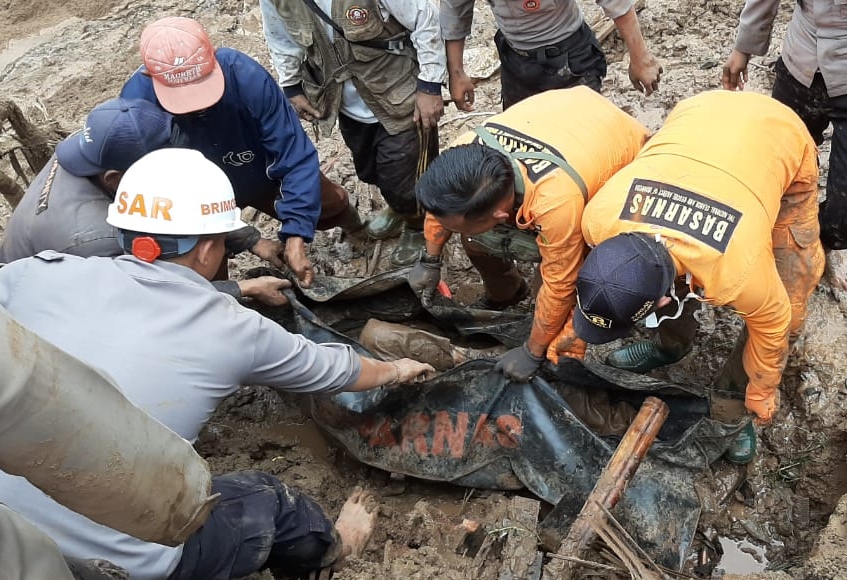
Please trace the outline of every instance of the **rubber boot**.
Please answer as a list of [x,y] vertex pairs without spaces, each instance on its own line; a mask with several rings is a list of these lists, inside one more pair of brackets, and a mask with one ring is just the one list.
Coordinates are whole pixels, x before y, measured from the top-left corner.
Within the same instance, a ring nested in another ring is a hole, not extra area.
[[402,267],[411,265],[417,262],[425,246],[424,234],[422,230],[414,229],[406,222],[403,227],[400,237],[390,257],[391,264],[398,267]]
[[393,237],[399,233],[404,224],[403,216],[397,213],[389,207],[387,207],[375,215],[368,224],[367,229],[367,234],[371,239],[378,240],[388,239]]
[[338,219],[338,225],[345,234],[356,239],[365,239],[367,236],[365,229],[367,223],[363,222],[356,208],[350,203]]
[[755,457],[757,453],[757,435],[753,423],[749,422],[745,428],[739,433],[730,445],[724,455],[729,462],[739,465],[745,465],[751,462]]
[[689,352],[684,352],[678,355],[661,349],[651,341],[639,341],[611,353],[606,357],[606,365],[636,373],[645,373],[659,367],[674,363],[682,359]]
[[517,291],[511,298],[504,300],[493,300],[486,295],[470,305],[470,309],[494,310],[501,311],[508,307],[513,306],[519,303],[530,295],[530,289],[526,281],[522,279]]

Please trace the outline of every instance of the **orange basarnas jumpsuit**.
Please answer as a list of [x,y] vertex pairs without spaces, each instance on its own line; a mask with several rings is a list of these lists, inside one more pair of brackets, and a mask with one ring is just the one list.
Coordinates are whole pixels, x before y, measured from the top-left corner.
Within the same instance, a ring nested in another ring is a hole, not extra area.
[[[529,98],[484,122],[507,151],[546,151],[565,159],[584,181],[589,198],[617,171],[634,158],[648,137],[647,129],[604,97],[585,86],[546,92]],[[542,284],[537,297],[533,324],[529,340],[531,345],[547,349],[547,358],[556,363],[560,354],[582,359],[586,345],[574,335],[571,319],[575,298],[575,281],[586,251],[580,228],[585,199],[579,186],[565,171],[552,163],[529,160],[518,162],[525,188],[522,204],[516,209],[516,227],[537,232],[536,239],[541,257],[540,270]],[[428,250],[439,252],[451,235],[428,213],[424,224]],[[469,249],[469,256],[479,271],[490,295],[496,295],[498,284],[502,293],[503,279],[490,270],[491,261],[471,254]],[[479,138],[472,132],[460,136],[451,146],[473,142]]]
[[799,117],[787,107],[764,95],[713,90],[682,101],[673,109],[662,128],[646,144],[635,160],[606,183],[588,205],[583,216],[583,233],[588,244],[595,245],[623,232],[641,232],[660,235],[672,256],[679,276],[690,274],[692,288],[702,289],[704,301],[714,305],[730,305],[746,322],[749,338],[743,351],[743,365],[748,378],[745,406],[763,421],[769,421],[778,406],[777,392],[787,357],[790,335],[796,338],[806,317],[806,303],[823,273],[824,261],[817,216],[818,171],[816,146]]

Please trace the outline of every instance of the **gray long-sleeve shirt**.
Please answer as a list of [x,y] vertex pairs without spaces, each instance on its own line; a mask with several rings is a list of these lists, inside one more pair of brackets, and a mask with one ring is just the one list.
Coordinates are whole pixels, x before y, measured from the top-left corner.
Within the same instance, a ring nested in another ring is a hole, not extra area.
[[[299,335],[291,334],[273,322],[238,304],[232,297],[219,293],[195,271],[177,264],[161,261],[148,264],[129,256],[85,259],[46,251],[36,257],[19,260],[0,268],[0,304],[21,324],[86,363],[109,374],[128,399],[187,440],[193,441],[220,401],[243,384],[258,384],[296,392],[333,392],[355,383],[361,371],[360,357],[348,346],[339,344],[318,345]],[[178,563],[182,549],[144,542],[97,524],[59,505],[23,479],[0,472],[0,500],[26,517],[59,544],[64,554],[83,558],[102,557],[130,571],[133,580],[164,579]]]
[[[830,96],[835,97],[847,94],[847,0],[803,0],[803,8],[797,2],[782,45],[782,58],[791,75],[805,86],[810,87],[816,72],[820,70]],[[747,0],[741,14],[735,48],[745,54],[765,55],[769,47],[775,19],[779,8],[780,0]]]
[[54,155],[31,183],[24,196],[7,223],[0,245],[0,263],[9,262],[50,249],[80,256],[117,256],[124,253],[117,240],[117,230],[104,221],[111,199],[91,179],[70,174],[59,165]]
[[[512,47],[522,50],[527,50],[558,43],[574,33],[583,23],[584,17],[577,2],[573,0],[490,0],[497,26]],[[443,40],[458,40],[466,38],[471,32],[473,16],[474,0],[440,0],[440,21]],[[597,0],[597,3],[608,17],[614,19],[623,15],[632,8],[632,0]]]

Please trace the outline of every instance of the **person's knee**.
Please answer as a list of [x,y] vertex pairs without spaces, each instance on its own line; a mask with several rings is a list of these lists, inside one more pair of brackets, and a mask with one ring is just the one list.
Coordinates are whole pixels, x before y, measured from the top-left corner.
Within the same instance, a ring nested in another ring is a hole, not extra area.
[[288,542],[281,542],[274,544],[265,566],[271,570],[283,570],[288,574],[299,575],[328,567],[334,563],[341,554],[341,543],[336,534],[329,532],[312,532]]

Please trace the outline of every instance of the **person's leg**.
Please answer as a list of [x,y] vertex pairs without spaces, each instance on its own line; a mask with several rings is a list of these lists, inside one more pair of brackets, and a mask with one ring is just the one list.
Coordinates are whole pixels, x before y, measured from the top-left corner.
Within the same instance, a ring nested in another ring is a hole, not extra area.
[[[665,320],[660,323],[654,339],[649,341],[637,341],[608,355],[606,363],[617,368],[640,373],[645,373],[659,367],[679,361],[690,352],[698,326],[694,313],[701,308],[701,302],[690,298],[683,305],[682,312],[678,318]],[[662,316],[675,315],[678,307],[675,301],[656,311],[656,315],[660,320]],[[679,277],[674,284],[677,297],[684,297],[689,290],[684,277]]]
[[485,305],[490,308],[499,309],[518,303],[529,294],[529,288],[513,261],[492,255],[483,248],[471,241],[465,236],[461,236],[461,242],[464,249],[471,262],[480,274],[485,290]]
[[0,571],[8,576],[2,576],[19,580],[42,580],[46,579],[65,580],[75,580],[56,544],[18,513],[0,503]]
[[820,207],[821,241],[828,252],[827,259],[827,278],[830,284],[843,290],[847,290],[847,241],[847,95],[830,99],[833,130],[829,163],[829,170],[826,187],[826,198]]
[[271,475],[256,471],[247,471],[213,477],[212,493],[221,493],[220,500],[203,526],[184,543],[182,559],[168,580],[225,580],[245,576],[264,568],[270,563],[276,566],[285,565],[293,573],[306,572],[328,566],[339,556],[341,549],[332,524],[314,501],[287,486]]
[[772,91],[772,97],[794,110],[803,121],[817,145],[822,144],[824,131],[829,124],[829,99],[821,73],[816,74],[810,87],[806,87],[791,75],[780,56],[775,65],[775,79]]
[[381,124],[375,135],[373,154],[376,162],[377,184],[386,202],[403,221],[403,228],[400,238],[391,255],[391,263],[397,266],[409,265],[415,262],[419,257],[424,245],[423,230],[423,216],[419,209],[415,195],[415,185],[418,177],[438,153],[438,131],[436,127],[425,134],[416,127],[391,135]]

